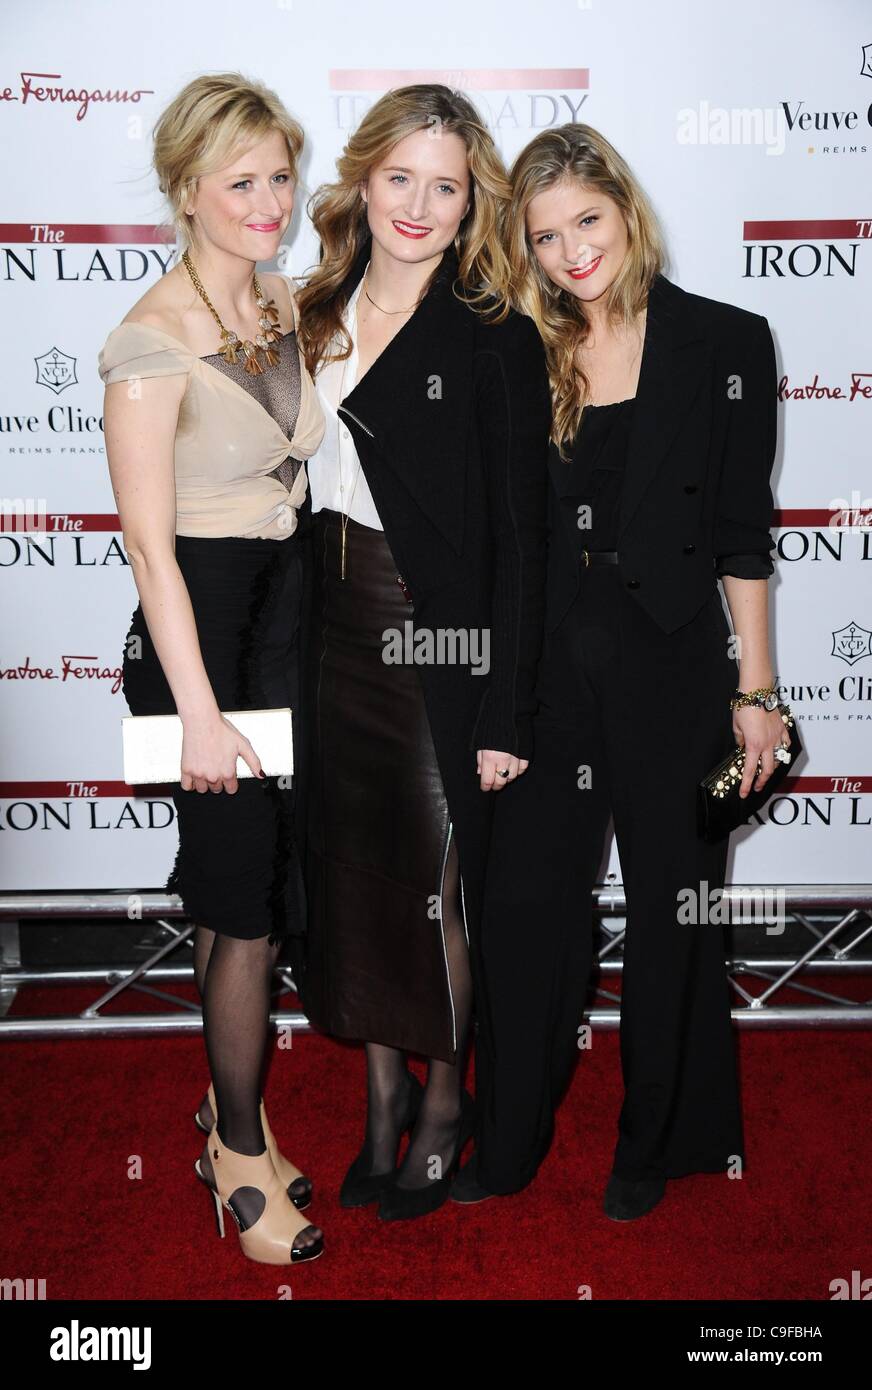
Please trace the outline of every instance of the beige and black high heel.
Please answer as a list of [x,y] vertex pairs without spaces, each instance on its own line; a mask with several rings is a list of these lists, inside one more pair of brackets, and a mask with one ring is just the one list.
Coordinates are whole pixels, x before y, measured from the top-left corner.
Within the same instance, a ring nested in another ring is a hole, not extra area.
[[[312,1202],[313,1182],[283,1155],[271,1130],[266,1114],[264,1103],[261,1096],[260,1107],[260,1118],[266,1144],[278,1177],[287,1190],[289,1198],[299,1211],[305,1210]],[[217,1108],[214,1087],[211,1081],[206,1096],[212,1113],[213,1125],[217,1122]],[[197,1111],[194,1116],[194,1122],[203,1133],[209,1135],[212,1130],[203,1124]],[[305,1184],[304,1188],[299,1187],[301,1183]],[[298,1190],[292,1191],[295,1186]]]
[[[275,1170],[268,1149],[256,1156],[241,1154],[222,1144],[215,1124],[209,1136],[208,1150],[214,1178],[214,1184],[205,1176],[198,1158],[194,1165],[197,1177],[211,1192],[215,1203],[219,1234],[225,1236],[223,1211],[226,1207],[236,1220],[241,1248],[246,1257],[257,1262],[275,1265],[285,1265],[317,1259],[323,1252],[323,1234],[307,1245],[301,1247],[293,1244],[303,1231],[315,1229],[311,1223],[306,1223],[293,1205]],[[251,1226],[244,1226],[232,1204],[233,1195],[241,1188],[255,1188],[263,1194],[265,1202],[262,1212]]]

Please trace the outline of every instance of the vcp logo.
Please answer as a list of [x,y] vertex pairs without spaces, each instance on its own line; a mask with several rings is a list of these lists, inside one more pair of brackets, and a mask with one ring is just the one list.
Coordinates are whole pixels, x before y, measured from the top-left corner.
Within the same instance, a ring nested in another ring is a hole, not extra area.
[[872,632],[861,627],[858,623],[851,621],[844,627],[832,632],[833,643],[831,655],[839,658],[851,666],[865,657],[872,655]]
[[47,387],[58,395],[69,386],[77,383],[76,370],[76,359],[53,346],[48,352],[34,359],[37,371],[36,382]]

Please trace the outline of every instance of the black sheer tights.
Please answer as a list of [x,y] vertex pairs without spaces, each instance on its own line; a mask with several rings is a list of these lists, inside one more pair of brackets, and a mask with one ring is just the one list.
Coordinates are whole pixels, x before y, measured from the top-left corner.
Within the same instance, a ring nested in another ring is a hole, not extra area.
[[[466,935],[463,922],[457,849],[452,837],[446,864],[442,900],[443,926],[455,1013],[457,1048],[454,1065],[430,1058],[426,1087],[418,1118],[397,1177],[399,1187],[422,1187],[446,1171],[453,1158],[458,1135],[464,1049],[472,1007],[472,990]],[[368,1096],[365,1151],[370,1161],[367,1172],[372,1175],[387,1172],[394,1167],[402,1117],[408,1101],[409,1083],[404,1052],[381,1044],[366,1043]]]
[[[218,1134],[223,1144],[239,1154],[260,1155],[267,1148],[260,1119],[261,1077],[269,1023],[271,978],[279,947],[269,945],[267,936],[247,941],[212,932],[198,925],[195,930],[194,969],[202,1000],[205,1042],[218,1112]],[[261,1214],[265,1200],[259,1189],[245,1186],[236,1190],[231,1203],[244,1229],[253,1225]],[[320,1227],[310,1226],[293,1241],[299,1248],[310,1244],[321,1234]],[[206,1141],[200,1164],[206,1179],[214,1180]]]

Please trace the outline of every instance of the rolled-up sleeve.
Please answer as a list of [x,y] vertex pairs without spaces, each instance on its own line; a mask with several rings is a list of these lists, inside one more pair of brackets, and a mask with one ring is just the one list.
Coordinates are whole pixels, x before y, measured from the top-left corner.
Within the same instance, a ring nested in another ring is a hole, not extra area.
[[775,548],[771,533],[773,503],[770,480],[777,445],[777,370],[774,344],[767,318],[754,315],[753,328],[744,335],[734,363],[725,358],[728,378],[737,380],[741,391],[729,400],[723,461],[714,523],[713,546],[718,577],[725,574],[745,578],[767,578],[774,571],[770,553]]
[[768,554],[750,552],[746,554],[735,554],[716,557],[716,573],[719,578],[725,575],[748,579],[766,579],[773,573],[774,565]]

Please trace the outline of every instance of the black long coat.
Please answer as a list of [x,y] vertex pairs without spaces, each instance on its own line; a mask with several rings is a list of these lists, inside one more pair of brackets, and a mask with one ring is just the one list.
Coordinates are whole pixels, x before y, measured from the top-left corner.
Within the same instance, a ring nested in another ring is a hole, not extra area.
[[[420,305],[337,408],[351,433],[394,560],[411,595],[410,614],[414,632],[489,631],[489,672],[479,675],[467,663],[417,664],[436,755],[457,844],[474,983],[478,973],[477,954],[484,880],[494,798],[509,791],[481,791],[475,753],[481,747],[530,758],[536,672],[543,638],[547,541],[547,460],[551,405],[544,349],[532,319],[513,311],[501,324],[488,323],[452,292],[458,256],[449,246]],[[367,240],[341,290],[345,301],[359,282],[371,253]]]

